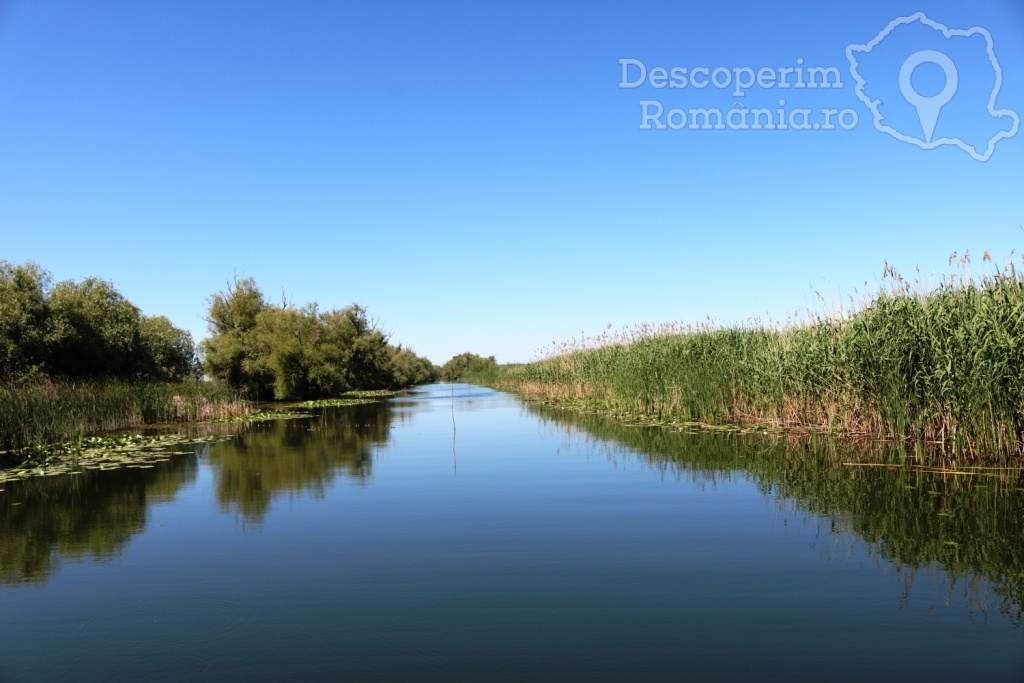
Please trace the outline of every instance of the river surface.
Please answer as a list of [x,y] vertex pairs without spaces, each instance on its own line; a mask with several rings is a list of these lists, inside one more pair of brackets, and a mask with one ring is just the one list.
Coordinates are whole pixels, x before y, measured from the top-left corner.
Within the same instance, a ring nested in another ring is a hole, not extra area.
[[971,477],[842,464],[852,456],[764,437],[626,427],[591,416],[526,404],[515,397],[474,386],[444,384],[373,404],[312,411],[312,418],[230,426],[232,439],[195,446],[154,468],[87,472],[5,484],[0,495],[0,681],[350,680],[354,681],[477,680],[1024,681],[1024,497],[1018,475],[999,473]]

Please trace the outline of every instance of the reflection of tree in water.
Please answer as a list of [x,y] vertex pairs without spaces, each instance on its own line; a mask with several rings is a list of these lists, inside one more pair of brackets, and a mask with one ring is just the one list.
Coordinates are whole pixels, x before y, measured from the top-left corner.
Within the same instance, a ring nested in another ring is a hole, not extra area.
[[[980,610],[993,606],[1019,624],[1024,613],[1024,482],[1019,474],[963,476],[902,468],[845,466],[841,463],[855,461],[859,455],[831,446],[813,446],[804,440],[796,444],[762,436],[745,437],[712,433],[686,434],[663,428],[627,427],[601,417],[530,404],[528,409],[539,416],[545,424],[564,432],[566,447],[589,454],[598,452],[616,463],[626,460],[644,463],[664,474],[705,484],[744,477],[758,482],[759,490],[786,505],[830,520],[828,532],[835,537],[852,533],[867,543],[872,554],[888,562],[907,576],[908,592],[916,570],[939,566],[955,580],[964,579],[967,606]],[[986,598],[978,578],[988,582],[996,599]]]
[[0,583],[36,582],[46,580],[67,560],[81,560],[88,557],[105,562],[117,556],[135,534],[144,531],[149,504],[172,500],[181,488],[196,478],[198,458],[194,455],[176,455],[150,469],[87,470],[79,474],[31,478],[21,482],[8,482],[0,499]]
[[224,511],[236,510],[249,523],[260,523],[267,512],[275,495],[281,492],[304,492],[320,497],[339,472],[362,485],[371,477],[373,450],[387,442],[391,423],[395,417],[395,410],[387,401],[360,405],[324,409],[313,419],[278,420],[256,424],[234,442],[215,444],[211,449],[211,462],[215,471],[217,500]]
[[[7,482],[0,498],[0,583],[43,582],[58,570],[63,561],[90,558],[101,562],[115,558],[146,525],[148,505],[170,501],[186,485],[197,479],[198,459],[197,455],[178,455],[149,469],[87,470],[79,474],[50,477],[34,477],[21,482]],[[373,448],[386,444],[394,410],[383,402],[322,411],[318,418],[260,423],[249,429],[239,429],[235,440],[199,447],[215,467],[218,500],[224,510],[238,509],[247,521],[260,522],[275,494],[282,491],[301,491],[320,495],[339,472],[362,484],[371,476]]]

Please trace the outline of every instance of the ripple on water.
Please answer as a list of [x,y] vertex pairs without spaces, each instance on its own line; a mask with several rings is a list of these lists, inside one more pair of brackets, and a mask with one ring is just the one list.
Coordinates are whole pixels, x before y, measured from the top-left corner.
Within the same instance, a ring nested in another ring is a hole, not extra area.
[[83,662],[67,672],[68,676],[60,675],[60,680],[100,681],[121,680],[136,680],[156,683],[195,680],[208,671],[210,662],[206,657],[187,653],[138,651],[133,648],[113,655],[105,655],[101,661]]
[[128,665],[132,671],[148,670],[161,680],[186,680],[200,675],[209,667],[208,659],[195,651],[208,652],[211,644],[231,639],[251,618],[250,612],[241,602],[219,598],[199,597],[143,599],[131,605],[105,612],[87,621],[81,628],[85,657]]
[[156,598],[141,600],[132,605],[101,614],[88,621],[82,627],[81,632],[84,637],[106,637],[110,635],[118,635],[122,644],[144,645],[155,642],[160,643],[199,641],[206,642],[228,636],[243,625],[250,617],[249,611],[242,602],[218,598],[197,596]]

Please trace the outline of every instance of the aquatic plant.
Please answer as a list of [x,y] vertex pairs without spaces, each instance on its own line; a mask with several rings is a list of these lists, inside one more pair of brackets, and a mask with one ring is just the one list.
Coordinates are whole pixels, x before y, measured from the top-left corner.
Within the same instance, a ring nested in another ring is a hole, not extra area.
[[930,448],[952,463],[978,460],[1019,461],[1024,454],[1024,282],[1013,264],[976,278],[969,273],[970,255],[953,255],[961,270],[931,287],[909,282],[886,263],[881,289],[862,302],[833,314],[816,313],[801,321],[777,325],[756,321],[731,327],[666,325],[658,328],[649,325],[555,346],[538,362],[494,367],[469,378],[543,400],[573,402],[611,414],[660,422],[696,422],[712,424],[750,424],[896,443],[913,455]]
[[95,469],[106,470],[124,468],[150,468],[177,455],[192,454],[197,444],[236,438],[230,433],[200,435],[194,434],[126,434],[80,438],[72,441],[29,447],[7,454],[8,459],[15,459],[16,465],[0,469],[0,492],[5,482],[23,480],[35,477],[47,477],[76,474]]
[[142,425],[167,422],[200,422],[242,415],[250,411],[249,405],[228,389],[205,382],[164,383],[160,382],[135,383],[111,380],[101,381],[60,382],[37,380],[0,384],[0,450],[12,450],[79,439],[87,435],[118,430],[132,429]]

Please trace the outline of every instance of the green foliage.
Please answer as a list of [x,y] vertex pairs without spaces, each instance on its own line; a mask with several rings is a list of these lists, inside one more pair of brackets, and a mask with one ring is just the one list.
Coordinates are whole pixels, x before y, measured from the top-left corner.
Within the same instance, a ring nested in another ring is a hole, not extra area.
[[213,294],[209,300],[209,310],[206,318],[211,336],[202,342],[200,346],[207,374],[211,377],[224,381],[234,389],[258,396],[262,386],[265,396],[269,373],[256,362],[255,337],[254,332],[259,314],[268,307],[261,291],[251,277],[240,280],[236,279],[230,289]]
[[344,377],[346,385],[343,391],[357,390],[385,389],[394,387],[394,377],[390,366],[388,352],[388,337],[375,326],[367,317],[366,309],[356,304],[343,309],[327,312],[323,317],[325,328],[329,331],[328,338],[340,352],[338,356],[340,367],[344,368]]
[[126,299],[108,282],[95,278],[88,278],[80,283],[66,281],[58,283],[49,294],[49,318],[47,326],[46,341],[49,352],[48,367],[54,376],[71,377],[131,376],[140,346],[140,310]]
[[434,380],[437,370],[425,359],[420,359],[410,351],[390,346],[386,335],[368,318],[366,309],[358,304],[323,312],[315,302],[302,307],[269,305],[254,281],[248,278],[234,283],[232,289],[211,296],[208,319],[211,336],[202,345],[208,375],[252,397],[297,400],[328,398],[354,390],[391,389]]
[[176,328],[164,317],[146,317],[110,283],[97,278],[88,278],[80,282],[64,281],[51,286],[51,276],[35,264],[28,263],[18,266],[0,260],[0,382],[29,381],[41,379],[121,379],[178,381],[196,376],[199,367],[194,345],[188,332]]
[[163,422],[194,422],[237,415],[248,411],[248,406],[239,400],[234,392],[207,382],[188,381],[180,383],[109,380],[91,380],[71,382],[55,382],[39,380],[11,385],[0,384],[0,450],[19,449],[73,440],[95,432],[134,428],[142,425]]
[[173,326],[165,316],[141,317],[139,328],[139,342],[141,350],[140,370],[143,376],[159,378],[171,381],[183,381],[187,379],[199,379],[199,362],[195,347],[189,333]]
[[732,424],[753,423],[891,441],[908,448],[935,446],[951,464],[958,460],[1020,458],[1024,453],[1024,280],[1011,268],[979,279],[950,277],[933,290],[912,286],[890,270],[891,283],[858,311],[838,317],[821,316],[806,323],[782,328],[758,325],[722,329],[711,327],[649,329],[564,346],[546,360],[524,365],[502,366],[478,375],[477,380],[543,398],[562,401],[582,401],[602,411],[666,421]]
[[[97,278],[53,283],[50,274],[34,264],[13,265],[0,260],[0,448],[15,448],[78,437],[89,432],[157,421],[195,419],[201,415],[227,417],[246,410],[236,399],[236,391],[252,397],[298,400],[334,397],[351,390],[393,389],[437,379],[438,369],[408,349],[394,348],[359,304],[322,313],[314,303],[302,308],[269,305],[253,278],[237,279],[210,297],[207,319],[211,336],[201,344],[202,365],[190,334],[161,316],[146,317],[108,281]],[[232,390],[216,389],[217,398],[199,397],[199,404],[182,396],[180,387],[207,387],[197,381],[204,371]],[[227,406],[225,414],[217,414],[218,406]],[[159,387],[159,381],[176,384]]]
[[33,372],[46,356],[43,339],[47,316],[46,292],[50,283],[50,276],[38,266],[32,263],[16,266],[0,260],[0,378]]
[[469,352],[466,352],[455,356],[443,365],[441,369],[441,375],[447,381],[457,381],[475,375],[486,373],[497,366],[497,361],[493,355],[485,358]]
[[416,355],[412,350],[400,347],[388,347],[389,359],[394,378],[393,387],[405,387],[435,382],[441,378],[441,370],[427,359]]

